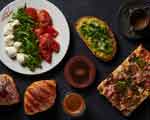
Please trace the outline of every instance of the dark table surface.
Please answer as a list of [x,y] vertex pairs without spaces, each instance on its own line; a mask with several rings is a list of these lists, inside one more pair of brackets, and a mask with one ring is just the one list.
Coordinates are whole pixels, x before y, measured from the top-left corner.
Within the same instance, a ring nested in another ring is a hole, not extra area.
[[[140,41],[136,42],[132,42],[124,38],[118,33],[117,24],[117,19],[118,21],[117,15],[120,5],[126,0],[49,0],[53,3],[60,8],[60,9],[64,14],[69,22],[71,34],[70,42],[70,46],[66,56],[60,64],[55,68],[53,70],[41,75],[33,76],[28,76],[19,74],[14,72],[10,70],[1,63],[0,64],[0,73],[7,73],[13,76],[16,81],[21,97],[22,102],[18,105],[12,110],[6,111],[0,111],[0,120],[58,120],[70,120],[71,118],[64,114],[61,104],[62,99],[66,93],[72,91],[77,92],[84,96],[87,104],[87,110],[85,115],[80,120],[128,120],[126,119],[133,120],[150,120],[150,99],[146,100],[138,109],[133,112],[131,116],[127,118],[123,117],[117,110],[113,108],[109,102],[102,96],[99,95],[96,89],[97,85],[125,59],[140,43],[144,43],[143,44],[146,48],[150,49],[150,39],[146,38]],[[99,60],[94,56],[92,54],[80,39],[75,30],[73,24],[78,18],[86,15],[90,15],[100,17],[107,21],[112,29],[116,34],[118,42],[118,52],[115,58],[112,62],[105,63]],[[31,117],[24,115],[23,104],[24,91],[28,85],[37,80],[41,80],[44,79],[57,79],[57,98],[55,106],[51,109],[45,112],[35,116]],[[79,90],[71,88],[66,82],[63,74],[63,70],[64,66],[68,60],[70,58],[75,55],[84,55],[89,57],[96,64],[97,70],[97,75],[95,81],[92,86],[88,88],[83,90]],[[0,10],[11,1],[12,0],[0,0]]]

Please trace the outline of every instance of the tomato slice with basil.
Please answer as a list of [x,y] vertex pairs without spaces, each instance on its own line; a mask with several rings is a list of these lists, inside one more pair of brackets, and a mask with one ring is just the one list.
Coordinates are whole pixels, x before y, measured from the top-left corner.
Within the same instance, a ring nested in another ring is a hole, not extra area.
[[33,20],[36,20],[37,18],[37,10],[34,8],[28,7],[30,8],[25,8],[25,13],[30,16],[31,16]]

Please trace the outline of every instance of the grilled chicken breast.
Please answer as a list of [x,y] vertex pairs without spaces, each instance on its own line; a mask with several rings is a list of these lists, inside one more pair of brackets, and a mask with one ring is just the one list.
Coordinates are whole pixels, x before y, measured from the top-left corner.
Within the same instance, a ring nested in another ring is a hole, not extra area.
[[56,82],[53,80],[43,80],[35,82],[28,87],[25,92],[24,102],[24,106],[25,112],[27,115],[33,115],[37,113],[45,111],[50,108],[52,107],[55,102],[56,96]]
[[11,105],[15,104],[19,102],[19,94],[16,88],[15,82],[14,81],[12,77],[6,74],[1,74],[0,77],[0,104],[1,106],[6,105]]

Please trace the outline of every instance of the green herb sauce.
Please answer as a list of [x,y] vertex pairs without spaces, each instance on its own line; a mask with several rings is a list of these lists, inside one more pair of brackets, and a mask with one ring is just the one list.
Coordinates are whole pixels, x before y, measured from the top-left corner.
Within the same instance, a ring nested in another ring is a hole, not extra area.
[[106,54],[112,54],[113,52],[112,41],[110,39],[112,38],[110,38],[106,27],[101,27],[98,23],[97,21],[92,21],[89,23],[84,23],[80,28],[80,32],[86,39],[87,40],[91,39],[90,40],[92,44],[91,45],[92,49],[93,48]]

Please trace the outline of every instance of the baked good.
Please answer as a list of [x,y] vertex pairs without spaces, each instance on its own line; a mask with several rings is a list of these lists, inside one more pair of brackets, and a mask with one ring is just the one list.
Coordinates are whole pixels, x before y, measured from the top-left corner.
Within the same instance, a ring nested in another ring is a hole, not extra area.
[[19,101],[19,94],[17,90],[16,85],[13,79],[10,75],[6,74],[1,74],[0,77],[0,104],[1,106],[6,105],[10,106],[9,105],[17,104]]
[[26,114],[29,115],[33,115],[37,113],[45,111],[52,107],[55,102],[56,96],[56,82],[53,80],[40,80],[42,81],[38,81],[33,83],[26,89],[24,97],[24,109]]
[[86,16],[79,18],[75,24],[76,31],[78,32],[81,38],[87,46],[92,52],[95,56],[104,61],[108,61],[112,60],[116,53],[117,49],[117,43],[114,35],[112,31],[106,22],[99,18],[92,16]]
[[149,96],[150,82],[150,55],[149,51],[148,51],[140,45],[137,49],[136,48],[128,58],[116,69],[103,81],[100,84],[97,89],[99,90],[100,94],[105,96],[112,104],[115,107],[125,116],[127,116],[132,112]]

